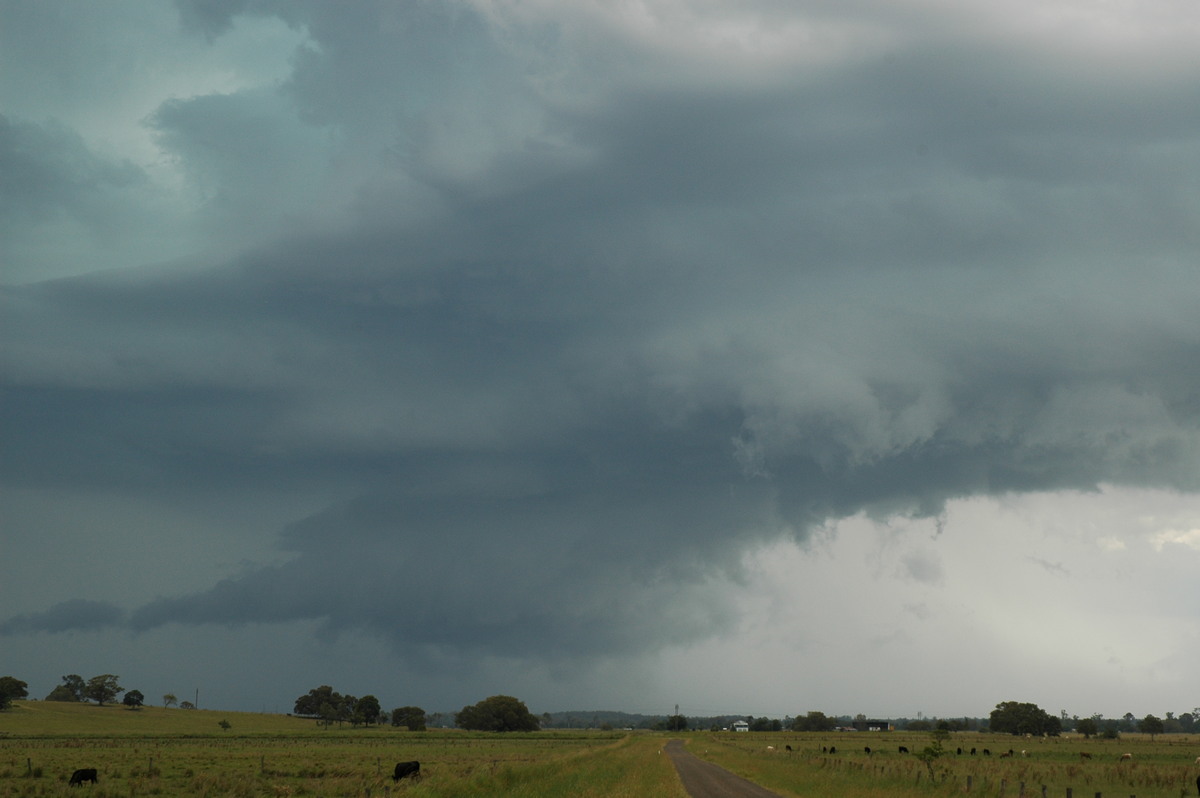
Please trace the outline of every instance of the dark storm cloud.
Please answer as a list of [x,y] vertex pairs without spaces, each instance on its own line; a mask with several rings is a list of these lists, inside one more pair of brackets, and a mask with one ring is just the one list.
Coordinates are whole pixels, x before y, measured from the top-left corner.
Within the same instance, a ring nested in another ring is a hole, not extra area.
[[[131,628],[308,620],[385,637],[415,656],[550,654],[557,658],[648,650],[730,629],[738,618],[707,582],[737,578],[745,549],[855,512],[936,515],[952,497],[1121,483],[1200,489],[1200,284],[1195,275],[1195,219],[1196,83],[1108,83],[1020,63],[1005,54],[943,46],[837,63],[758,86],[663,87],[625,77],[575,105],[539,93],[520,58],[489,42],[485,22],[464,8],[313,5],[286,10],[313,37],[290,82],[268,97],[250,92],[167,101],[151,120],[161,142],[249,230],[278,186],[298,215],[264,213],[290,230],[226,257],[5,289],[5,481],[16,484],[246,492],[284,482],[338,483],[343,499],[282,529],[283,563],[251,569],[195,594],[164,597],[133,609]],[[330,187],[325,164],[353,175],[352,218],[320,216],[326,196],[295,198],[303,185]],[[269,5],[184,3],[186,24],[217,37],[239,12],[265,13]],[[289,159],[318,149],[316,130],[336,144],[303,181],[290,183]],[[905,564],[912,579],[940,584],[940,561],[915,554]],[[458,50],[484,43],[466,67],[420,38],[429,31]],[[9,633],[52,625],[25,615],[4,624]]]
[[57,123],[37,124],[0,114],[0,173],[4,178],[0,183],[0,230],[11,232],[22,226],[34,225],[61,215],[73,217],[98,230],[110,227],[119,216],[113,209],[114,203],[121,203],[128,188],[142,186],[147,180],[141,169],[128,161],[114,162],[94,154],[75,131]]
[[94,631],[101,628],[116,626],[126,622],[126,611],[107,602],[78,599],[72,599],[56,605],[42,612],[14,616],[0,623],[0,635],[12,635],[42,632],[47,633],[58,633],[72,631]]

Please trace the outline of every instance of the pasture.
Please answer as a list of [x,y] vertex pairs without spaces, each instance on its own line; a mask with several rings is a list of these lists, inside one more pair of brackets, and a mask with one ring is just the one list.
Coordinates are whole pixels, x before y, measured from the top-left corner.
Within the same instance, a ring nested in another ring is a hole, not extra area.
[[[407,796],[418,797],[485,796],[657,796],[684,798],[671,762],[657,752],[663,740],[654,736],[591,732],[542,732],[530,734],[491,734],[446,730],[415,732],[386,728],[319,728],[314,721],[281,716],[146,707],[134,712],[125,708],[19,701],[13,709],[0,715],[0,798],[86,794],[95,798],[146,796]],[[422,780],[393,783],[391,776],[396,761],[420,760]],[[70,789],[67,782],[75,768],[97,767],[100,784]]]
[[[928,733],[780,733],[690,735],[687,748],[693,753],[785,796],[839,796],[843,798],[905,798],[976,795],[991,798],[1064,798],[1069,794],[1074,798],[1176,798],[1196,796],[1200,739],[1194,735],[1161,735],[1153,741],[1146,735],[1130,734],[1118,740],[1085,740],[1081,737],[1034,739],[972,733],[955,733],[944,745],[947,753],[933,762],[933,772],[914,755],[932,742]],[[1132,754],[1131,760],[1121,761],[1124,753]],[[1080,752],[1091,753],[1091,759],[1081,758]],[[913,753],[898,753],[901,745]],[[1012,757],[998,756],[1013,749]],[[993,753],[983,756],[985,747]]]

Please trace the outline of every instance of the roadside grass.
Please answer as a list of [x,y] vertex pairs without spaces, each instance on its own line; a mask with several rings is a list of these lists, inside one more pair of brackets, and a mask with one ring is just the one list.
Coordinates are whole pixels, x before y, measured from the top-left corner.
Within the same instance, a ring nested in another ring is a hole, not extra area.
[[[524,734],[493,734],[446,730],[414,732],[389,728],[320,728],[311,720],[278,716],[154,708],[133,712],[124,708],[20,701],[12,710],[0,714],[0,796],[70,795],[66,781],[77,767],[97,767],[101,783],[86,793],[96,798],[115,796],[365,796],[402,795],[453,798],[475,796],[592,796],[684,798],[685,794],[669,759],[658,752],[664,740],[651,734],[552,731]],[[423,779],[393,784],[390,775],[396,761],[420,760]],[[228,731],[217,724],[228,719]]]
[[[946,755],[933,762],[933,780],[928,767],[914,756],[932,740],[928,734],[891,732],[842,734],[697,734],[689,737],[689,751],[786,796],[838,795],[847,798],[866,798],[886,795],[890,798],[910,798],[972,794],[992,796],[1029,797],[1066,798],[1068,787],[1076,798],[1103,796],[1150,798],[1179,798],[1196,794],[1196,780],[1200,768],[1193,763],[1200,750],[1200,739],[1193,735],[1161,735],[1153,741],[1147,735],[1129,734],[1116,741],[1084,740],[1080,737],[1037,739],[1015,738],[1007,735],[955,734],[945,745]],[[1123,753],[1132,753],[1132,761],[1121,762]],[[1013,749],[1014,755],[1002,758],[998,754]],[[1080,752],[1091,753],[1092,759],[1082,760]],[[991,749],[992,756],[981,755],[984,748]],[[900,745],[913,753],[899,754]]]

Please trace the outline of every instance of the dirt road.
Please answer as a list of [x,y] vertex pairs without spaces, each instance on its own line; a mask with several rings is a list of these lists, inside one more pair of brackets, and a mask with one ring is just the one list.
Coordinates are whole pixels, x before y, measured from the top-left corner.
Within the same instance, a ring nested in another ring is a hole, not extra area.
[[700,759],[686,751],[682,741],[672,740],[667,743],[664,750],[670,757],[677,770],[684,787],[692,798],[780,798],[779,795],[734,774],[718,766]]

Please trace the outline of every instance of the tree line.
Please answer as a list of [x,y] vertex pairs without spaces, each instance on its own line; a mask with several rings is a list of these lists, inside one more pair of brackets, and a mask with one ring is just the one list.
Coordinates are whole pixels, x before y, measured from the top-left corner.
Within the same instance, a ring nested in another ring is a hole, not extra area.
[[[314,718],[322,725],[328,726],[335,722],[349,722],[353,725],[383,723],[390,717],[391,726],[406,728],[411,731],[425,731],[429,723],[436,723],[441,717],[440,712],[429,716],[421,707],[407,706],[393,709],[389,715],[383,711],[378,700],[372,694],[360,698],[340,694],[328,685],[322,685],[297,698],[293,710],[295,715]],[[522,731],[539,731],[540,720],[530,712],[524,702],[512,696],[495,695],[453,713],[456,727],[471,730],[501,732]]]

